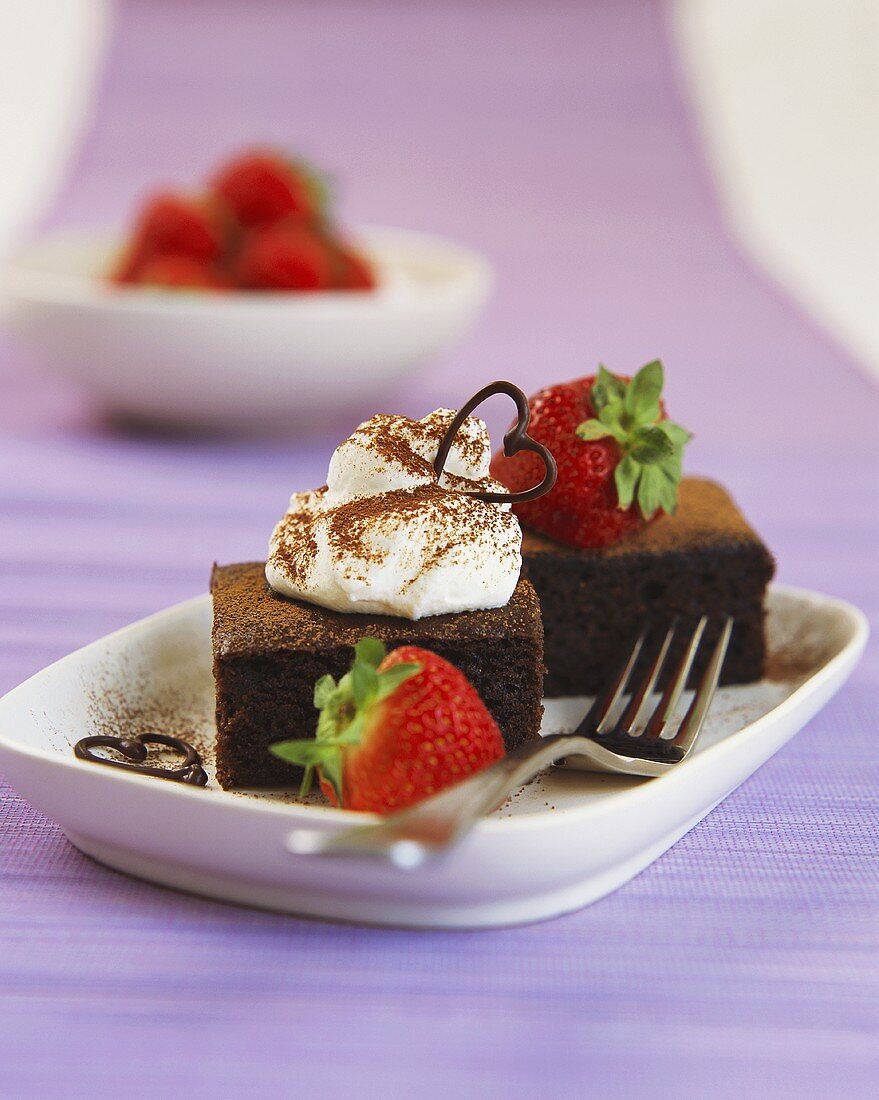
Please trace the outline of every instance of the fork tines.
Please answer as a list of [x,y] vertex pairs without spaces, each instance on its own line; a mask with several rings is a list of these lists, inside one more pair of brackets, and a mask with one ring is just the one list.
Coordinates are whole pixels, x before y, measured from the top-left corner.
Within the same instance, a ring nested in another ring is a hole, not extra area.
[[[664,630],[655,630],[648,625],[641,631],[618,674],[603,694],[599,695],[576,731],[618,753],[672,763],[684,758],[701,728],[718,683],[733,624],[732,617],[727,617],[721,625],[719,635],[698,684],[692,701],[675,734],[669,734],[677,705],[686,685],[709,621],[708,616],[702,616],[694,627],[682,627],[678,619]],[[663,672],[675,636],[687,630],[689,635],[678,661],[666,672],[665,686],[660,699],[643,726],[642,718],[648,708],[650,699]],[[645,658],[648,666],[636,677],[632,676],[637,666],[640,670]]]

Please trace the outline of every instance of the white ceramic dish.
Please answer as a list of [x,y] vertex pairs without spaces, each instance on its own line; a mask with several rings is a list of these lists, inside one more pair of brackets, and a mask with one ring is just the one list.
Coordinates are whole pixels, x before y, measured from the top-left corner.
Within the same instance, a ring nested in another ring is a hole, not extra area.
[[4,299],[7,323],[40,365],[78,381],[108,408],[124,415],[186,426],[243,430],[276,429],[333,418],[374,404],[376,392],[392,388],[406,372],[454,344],[474,321],[486,299],[493,279],[489,263],[479,254],[440,238],[401,229],[363,229],[353,237],[376,264],[380,286],[369,293],[332,292],[304,295],[258,292],[184,293],[112,286],[100,278],[114,249],[108,236],[84,231],[58,233],[31,244],[0,270],[0,298]]
[[[295,802],[290,795],[225,793],[214,786],[197,790],[164,780],[137,776],[75,759],[70,746],[90,732],[162,730],[206,742],[213,734],[209,596],[199,597],[102,639],[44,670],[0,700],[0,767],[13,785],[38,808],[56,820],[76,847],[110,866],[165,885],[234,902],[316,916],[373,923],[427,927],[499,926],[547,918],[589,904],[627,881],[665,851],[800,729],[847,679],[864,646],[868,630],[863,615],[850,605],[811,593],[777,587],[770,594],[768,623],[773,677],[756,685],[720,689],[696,754],[673,772],[653,781],[552,770],[529,785],[504,808],[484,820],[455,851],[420,868],[405,871],[377,862],[295,856],[285,844],[293,828],[337,830],[369,816]],[[570,729],[585,710],[585,699],[548,702],[546,730]]]

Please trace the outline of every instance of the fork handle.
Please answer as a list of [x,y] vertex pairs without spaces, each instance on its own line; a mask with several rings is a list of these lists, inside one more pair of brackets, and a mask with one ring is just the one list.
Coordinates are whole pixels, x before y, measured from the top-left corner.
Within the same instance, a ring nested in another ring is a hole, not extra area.
[[583,748],[585,737],[571,734],[556,734],[521,746],[488,768],[419,804],[383,819],[376,824],[344,829],[334,834],[315,834],[305,830],[296,830],[287,837],[287,848],[297,854],[350,855],[373,855],[388,858],[399,866],[412,867],[421,863],[433,852],[447,847],[467,833],[479,819],[502,803],[507,796],[532,778],[546,766]]

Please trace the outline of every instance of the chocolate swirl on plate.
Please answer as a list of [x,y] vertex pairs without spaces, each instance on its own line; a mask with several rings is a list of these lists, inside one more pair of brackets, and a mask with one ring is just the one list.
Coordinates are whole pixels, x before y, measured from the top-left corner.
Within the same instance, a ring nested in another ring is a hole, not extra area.
[[[121,737],[105,735],[89,736],[78,741],[74,747],[74,753],[80,759],[133,772],[137,774],[161,778],[196,786],[204,787],[208,780],[198,752],[191,744],[180,738],[156,733],[149,733],[134,737]],[[149,763],[148,745],[159,745],[173,750],[183,757],[182,763],[172,767],[163,767]],[[92,753],[92,749],[101,747],[111,749],[125,758],[121,760]]]

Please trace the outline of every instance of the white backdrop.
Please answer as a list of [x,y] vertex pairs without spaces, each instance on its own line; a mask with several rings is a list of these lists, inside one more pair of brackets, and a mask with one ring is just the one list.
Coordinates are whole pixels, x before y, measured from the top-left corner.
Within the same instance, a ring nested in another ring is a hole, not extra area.
[[848,349],[879,374],[879,2],[875,0],[675,0],[674,24],[682,62],[697,109],[717,184],[733,228],[743,246],[803,303]]
[[109,0],[0,0],[0,255],[7,250],[24,227],[51,201],[85,121],[108,32],[110,9]]

